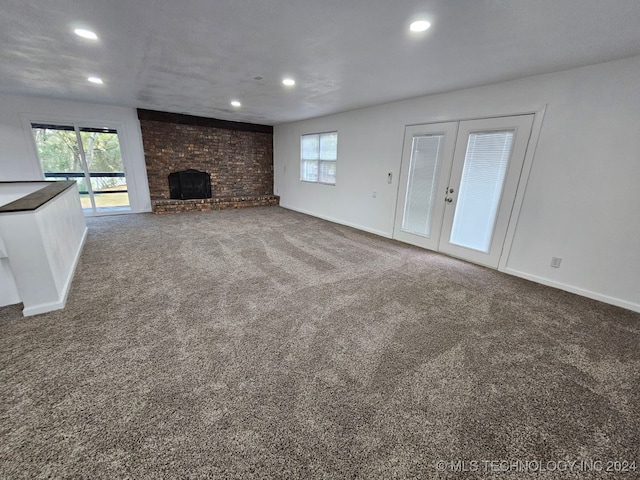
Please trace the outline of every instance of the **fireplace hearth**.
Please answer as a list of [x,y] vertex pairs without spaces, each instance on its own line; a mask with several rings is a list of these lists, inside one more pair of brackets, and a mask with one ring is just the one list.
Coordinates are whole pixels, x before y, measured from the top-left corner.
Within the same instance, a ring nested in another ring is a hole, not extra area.
[[211,178],[209,173],[192,169],[170,173],[168,177],[169,181],[170,198],[178,200],[197,199],[207,199],[212,197],[211,188]]

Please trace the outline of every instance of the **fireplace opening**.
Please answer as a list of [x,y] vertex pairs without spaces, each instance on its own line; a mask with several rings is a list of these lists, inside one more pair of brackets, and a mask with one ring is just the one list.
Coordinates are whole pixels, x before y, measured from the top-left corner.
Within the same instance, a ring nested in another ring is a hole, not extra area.
[[203,199],[212,197],[211,188],[211,179],[209,173],[192,169],[175,172],[169,174],[170,199]]

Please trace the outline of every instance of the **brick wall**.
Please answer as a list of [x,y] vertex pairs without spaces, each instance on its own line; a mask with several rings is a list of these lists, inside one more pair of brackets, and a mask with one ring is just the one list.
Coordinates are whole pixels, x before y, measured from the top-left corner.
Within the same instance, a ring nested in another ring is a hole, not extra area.
[[[168,175],[172,172],[191,168],[207,172],[211,175],[212,197],[232,197],[273,195],[273,150],[272,133],[235,130],[228,128],[218,128],[213,126],[176,123],[163,119],[159,121],[146,118],[139,112],[151,200],[169,199]],[[233,122],[216,121],[223,124],[232,124]],[[244,124],[237,124],[242,128]]]

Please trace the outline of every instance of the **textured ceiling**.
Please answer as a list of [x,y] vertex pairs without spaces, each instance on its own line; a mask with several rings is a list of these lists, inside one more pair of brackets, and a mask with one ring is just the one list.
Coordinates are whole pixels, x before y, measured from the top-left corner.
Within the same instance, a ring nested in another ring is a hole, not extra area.
[[[0,10],[0,93],[28,94],[135,107],[272,125],[421,95],[432,94],[571,68],[640,54],[640,0],[396,0],[177,0],[3,0]],[[434,26],[423,34],[409,34],[408,23],[419,17],[430,20]],[[88,26],[100,36],[98,42],[79,38],[71,32],[78,26]],[[285,74],[297,79],[296,87],[286,88],[280,83]],[[90,74],[102,77],[104,85],[92,85],[85,80]],[[242,101],[240,110],[229,106],[232,98]]]

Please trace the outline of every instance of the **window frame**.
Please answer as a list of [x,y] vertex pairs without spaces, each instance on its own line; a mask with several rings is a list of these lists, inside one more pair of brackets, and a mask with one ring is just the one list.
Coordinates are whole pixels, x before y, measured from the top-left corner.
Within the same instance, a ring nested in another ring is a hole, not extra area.
[[[338,130],[331,130],[327,131],[318,132],[301,134],[300,139],[300,181],[304,182],[324,185],[335,186],[337,179],[338,142]],[[328,135],[330,134],[335,134],[336,138],[335,158],[334,160],[320,159],[320,149],[322,135]],[[317,159],[305,159],[303,155],[303,142],[305,137],[313,137],[318,136],[318,146]],[[333,163],[337,173],[334,176],[334,183],[320,181],[320,176],[321,166],[323,162],[328,163]],[[315,180],[305,178],[303,172],[304,172],[303,165],[306,162],[313,162],[315,161],[317,165],[317,179]]]

